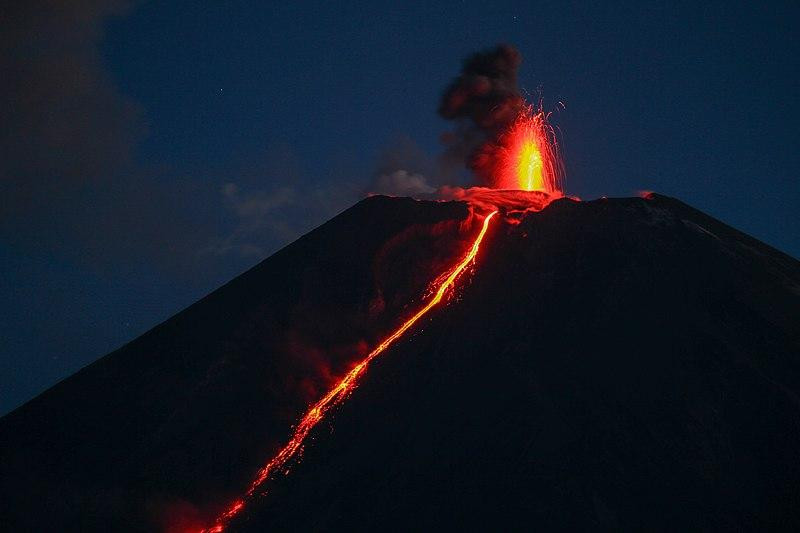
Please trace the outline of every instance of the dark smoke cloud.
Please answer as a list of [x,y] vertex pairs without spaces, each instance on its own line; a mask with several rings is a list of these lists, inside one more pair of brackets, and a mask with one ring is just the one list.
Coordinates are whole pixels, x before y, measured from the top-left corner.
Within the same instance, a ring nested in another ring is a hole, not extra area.
[[103,22],[107,17],[124,12],[126,2],[32,2],[9,2],[4,9],[0,31],[0,98],[4,103],[0,110],[3,127],[0,133],[0,163],[4,200],[1,214],[3,218],[43,207],[49,200],[70,195],[75,189],[95,185],[130,161],[132,149],[143,129],[137,106],[120,95],[105,75],[97,49]]
[[438,112],[443,118],[457,121],[455,130],[444,135],[443,140],[447,147],[443,158],[464,163],[472,168],[474,156],[485,143],[495,141],[500,134],[512,124],[525,105],[525,100],[520,91],[517,79],[517,72],[522,60],[521,53],[511,45],[500,45],[493,49],[476,53],[466,59],[460,74],[447,88],[442,97]]
[[194,206],[216,198],[217,192],[168,168],[148,168],[136,161],[137,146],[146,134],[146,119],[142,107],[119,91],[106,70],[100,50],[104,27],[109,18],[125,15],[132,7],[130,2],[119,0],[90,0],[62,1],[34,0],[5,3],[0,21],[0,133],[0,243],[10,244],[24,253],[56,253],[96,269],[118,270],[121,265],[152,264],[173,274],[194,270],[194,256],[214,230]]

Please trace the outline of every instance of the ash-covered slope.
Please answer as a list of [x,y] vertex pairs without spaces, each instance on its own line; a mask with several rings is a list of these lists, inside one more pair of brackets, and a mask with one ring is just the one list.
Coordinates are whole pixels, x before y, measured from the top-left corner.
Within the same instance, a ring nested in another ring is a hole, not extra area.
[[[354,394],[313,432],[301,462],[269,485],[269,495],[252,501],[229,530],[522,529],[796,529],[800,524],[800,296],[800,264],[793,259],[673,199],[653,195],[647,199],[557,201],[515,225],[498,221],[486,236],[473,274],[459,282],[458,298],[438,310],[374,362]],[[418,305],[426,284],[456,258],[477,230],[465,204],[374,198],[362,202],[159,327],[69,379],[0,421],[0,497],[8,524],[19,529],[136,529],[204,523],[245,487],[324,385]]]

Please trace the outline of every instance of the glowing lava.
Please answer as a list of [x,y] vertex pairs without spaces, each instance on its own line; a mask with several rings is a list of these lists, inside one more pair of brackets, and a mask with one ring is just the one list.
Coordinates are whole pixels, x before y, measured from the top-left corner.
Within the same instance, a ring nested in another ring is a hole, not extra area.
[[541,150],[535,141],[526,140],[521,147],[518,157],[518,165],[517,172],[519,188],[527,191],[544,189],[543,164]]
[[522,110],[513,124],[496,141],[488,143],[478,153],[474,162],[476,168],[480,174],[486,177],[492,188],[543,192],[556,197],[563,196],[563,183],[564,169],[555,132],[548,122],[548,114],[541,110],[535,111],[529,106]]
[[499,188],[532,191],[541,191],[551,194],[563,194],[563,168],[554,132],[547,122],[547,115],[542,111],[533,112],[527,108],[519,116],[513,125],[499,140],[501,148],[498,153],[499,171],[497,177]]
[[300,450],[306,437],[330,409],[343,402],[358,384],[358,380],[365,372],[369,363],[390,346],[435,306],[440,303],[445,294],[454,284],[457,278],[476,257],[481,243],[487,231],[490,220],[496,215],[498,211],[493,211],[484,218],[482,227],[472,246],[464,258],[443,278],[431,300],[376,347],[320,400],[312,406],[295,428],[290,440],[258,473],[243,497],[230,504],[225,511],[220,514],[212,527],[202,530],[205,533],[221,533],[228,523],[240,512],[262,484],[266,481],[277,471],[284,467]]

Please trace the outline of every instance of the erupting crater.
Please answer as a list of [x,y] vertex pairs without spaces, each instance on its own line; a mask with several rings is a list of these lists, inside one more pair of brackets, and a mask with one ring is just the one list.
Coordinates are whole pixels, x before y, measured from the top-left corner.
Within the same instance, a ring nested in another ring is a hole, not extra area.
[[492,219],[500,212],[502,219],[516,225],[527,212],[540,211],[552,201],[564,196],[563,187],[564,171],[554,131],[547,121],[548,115],[540,110],[534,112],[530,106],[524,106],[509,129],[493,142],[486,143],[476,155],[475,168],[492,175],[494,188],[476,187],[467,189],[446,187],[439,190],[441,199],[467,201],[473,213],[484,217],[481,229],[465,256],[447,272],[434,280],[435,291],[429,301],[378,345],[310,408],[294,428],[290,439],[257,473],[244,495],[231,503],[219,514],[211,527],[203,529],[201,533],[220,533],[245,507],[274,475],[288,467],[290,462],[299,454],[308,435],[330,410],[340,404],[353,392],[371,361],[387,349],[418,321],[439,304],[469,264],[474,261]]

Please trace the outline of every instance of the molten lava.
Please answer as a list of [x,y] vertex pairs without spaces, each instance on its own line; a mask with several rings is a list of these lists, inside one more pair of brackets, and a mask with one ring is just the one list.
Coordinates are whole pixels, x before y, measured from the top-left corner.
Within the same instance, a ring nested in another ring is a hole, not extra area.
[[547,115],[542,111],[533,112],[527,108],[519,116],[511,128],[499,140],[500,149],[498,153],[498,172],[496,176],[498,188],[509,189],[519,189],[527,191],[541,191],[551,194],[563,195],[563,168],[554,131],[547,121]]
[[518,156],[517,172],[519,188],[527,191],[544,189],[543,166],[541,151],[538,144],[534,140],[526,139],[522,144]]
[[529,106],[522,110],[513,124],[493,142],[487,143],[476,156],[474,163],[477,171],[486,178],[492,188],[543,192],[556,197],[563,196],[563,183],[564,169],[555,132],[548,122],[548,114],[541,110],[534,111]]
[[496,215],[498,211],[493,211],[486,216],[481,229],[472,246],[466,255],[447,275],[443,276],[432,299],[377,346],[321,399],[311,407],[295,428],[290,440],[258,473],[243,497],[230,504],[217,518],[213,526],[202,531],[206,533],[221,533],[228,523],[243,509],[247,501],[251,499],[260,486],[265,482],[277,471],[283,468],[301,449],[304,441],[310,432],[323,418],[330,409],[342,403],[355,388],[359,379],[365,372],[369,363],[389,347],[420,319],[441,301],[448,290],[452,287],[459,276],[476,257],[481,243],[487,231],[490,220]]

